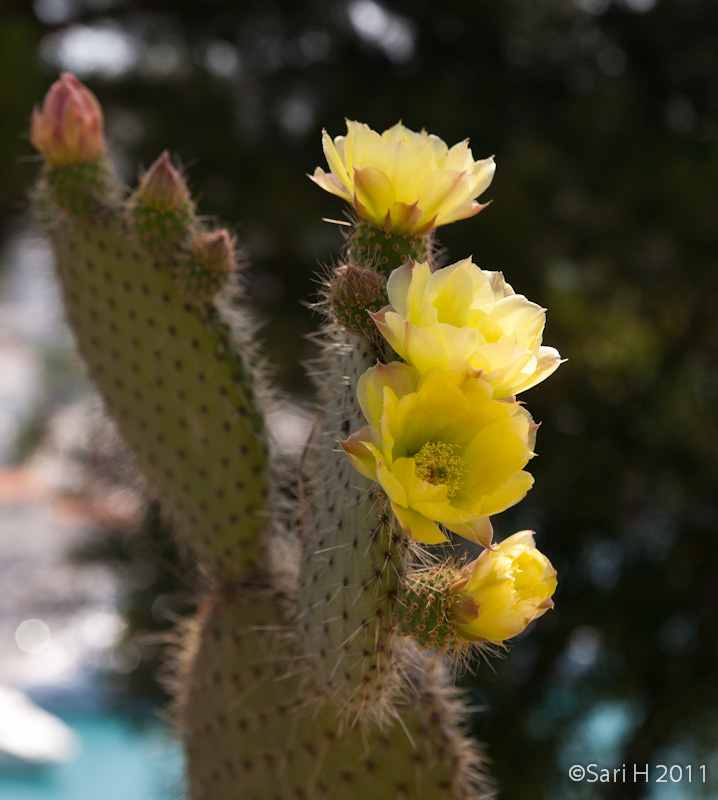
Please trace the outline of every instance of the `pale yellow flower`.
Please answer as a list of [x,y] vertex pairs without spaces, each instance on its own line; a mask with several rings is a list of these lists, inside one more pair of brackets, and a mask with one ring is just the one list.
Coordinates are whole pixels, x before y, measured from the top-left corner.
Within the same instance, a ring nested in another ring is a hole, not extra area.
[[31,142],[52,167],[89,162],[105,154],[102,110],[94,94],[73,75],[64,72],[47,93],[41,109],[36,106],[33,111],[30,129]]
[[486,550],[473,562],[465,568],[465,576],[451,588],[457,599],[454,616],[458,634],[469,641],[482,641],[501,642],[522,632],[531,621],[541,616],[554,605],[551,599],[557,585],[557,574],[550,562],[536,547],[532,531],[523,531],[510,536],[492,548]]
[[469,259],[465,259],[432,273],[427,263],[406,264],[390,273],[387,288],[390,306],[372,315],[381,333],[398,354],[422,373],[438,368],[452,370],[477,370],[493,386],[495,398],[507,397],[526,390],[548,377],[562,361],[554,348],[541,346],[546,310],[517,294],[500,273],[482,270]]
[[437,226],[472,216],[484,208],[475,199],[490,186],[495,168],[493,157],[475,162],[466,140],[450,148],[439,138],[424,131],[417,133],[399,123],[380,134],[362,123],[347,120],[347,134],[333,139],[323,131],[323,147],[330,173],[317,167],[311,179],[324,189],[352,203],[360,216],[389,233],[398,233],[406,235],[425,233]]
[[488,517],[518,502],[531,487],[534,478],[522,469],[532,456],[536,427],[527,411],[519,403],[493,400],[491,386],[479,377],[438,371],[423,375],[407,364],[396,362],[387,365],[379,364],[360,376],[357,391],[361,408],[369,424],[341,443],[357,471],[381,485],[402,528],[417,541],[435,543],[446,540],[437,523],[464,537],[488,546],[493,532]]

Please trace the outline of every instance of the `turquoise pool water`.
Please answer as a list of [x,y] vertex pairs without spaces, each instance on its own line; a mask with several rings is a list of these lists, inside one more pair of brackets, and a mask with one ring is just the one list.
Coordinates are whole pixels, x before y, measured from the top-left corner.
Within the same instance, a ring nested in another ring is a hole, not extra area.
[[179,800],[184,797],[182,789],[182,756],[178,743],[172,740],[168,727],[156,722],[139,727],[132,726],[122,717],[104,714],[69,714],[60,716],[75,732],[81,740],[81,751],[73,762],[41,770],[23,773],[0,773],[0,800],[114,800]]

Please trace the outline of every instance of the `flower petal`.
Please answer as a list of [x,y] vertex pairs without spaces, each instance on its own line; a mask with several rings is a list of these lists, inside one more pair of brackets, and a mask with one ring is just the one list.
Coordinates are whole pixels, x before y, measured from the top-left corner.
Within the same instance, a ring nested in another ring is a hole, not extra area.
[[326,173],[321,168],[317,167],[313,175],[309,175],[310,179],[322,188],[331,193],[350,201],[352,200],[353,195],[335,175]]
[[373,451],[368,447],[368,443],[371,443],[377,438],[370,426],[366,426],[355,433],[346,440],[338,440],[341,446],[349,458],[353,466],[363,475],[373,481],[377,480],[376,458]]
[[466,539],[482,545],[484,548],[490,548],[493,540],[493,528],[489,516],[484,516],[462,523],[449,524],[445,522],[445,527],[452,532]]
[[360,406],[370,426],[376,430],[380,429],[382,417],[384,413],[384,388],[389,386],[397,397],[401,397],[416,390],[418,378],[418,372],[410,365],[399,362],[393,362],[388,365],[379,363],[361,375],[357,384],[357,393]]
[[395,190],[390,180],[385,173],[374,167],[354,168],[354,201],[361,213],[370,221],[378,225],[383,226],[386,215],[390,208],[396,201],[396,195]]
[[344,151],[345,137],[339,135],[333,142],[325,129],[322,134],[322,144],[324,153],[331,172],[344,187],[346,195],[351,199],[353,185],[351,176],[344,161],[339,153]]
[[437,524],[427,519],[417,512],[411,509],[402,507],[392,502],[391,506],[404,532],[413,537],[416,541],[428,544],[438,544],[448,540],[442,532]]
[[383,227],[387,233],[404,233],[409,234],[416,229],[417,225],[422,218],[422,212],[418,205],[416,201],[412,205],[402,202],[396,202],[391,205],[386,215]]

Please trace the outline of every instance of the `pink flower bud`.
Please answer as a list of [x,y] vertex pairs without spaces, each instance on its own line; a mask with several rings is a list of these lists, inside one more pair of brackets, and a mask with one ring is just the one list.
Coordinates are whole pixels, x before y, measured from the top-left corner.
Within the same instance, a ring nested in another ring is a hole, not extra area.
[[51,166],[59,166],[83,163],[102,157],[106,151],[103,129],[103,116],[101,108],[94,94],[70,73],[63,73],[58,81],[52,85],[45,98],[41,109],[36,106],[33,111],[30,128],[30,137],[33,145],[45,158]]
[[184,207],[189,203],[189,191],[184,180],[178,171],[172,164],[168,152],[164,151],[141,179],[138,192],[140,198],[148,208],[160,211],[170,211]]
[[215,232],[203,234],[192,243],[192,249],[198,261],[214,271],[221,272],[229,271],[234,261],[234,249],[230,235],[225,228]]

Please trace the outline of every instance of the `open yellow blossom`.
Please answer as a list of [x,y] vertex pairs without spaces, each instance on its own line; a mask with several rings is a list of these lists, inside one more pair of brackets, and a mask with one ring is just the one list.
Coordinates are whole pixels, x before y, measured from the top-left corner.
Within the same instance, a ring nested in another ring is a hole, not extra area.
[[523,531],[508,537],[498,545],[485,551],[473,562],[465,568],[466,575],[453,586],[452,593],[458,597],[453,618],[460,636],[470,641],[482,641],[501,642],[522,632],[531,621],[541,616],[554,605],[551,598],[557,586],[557,574],[550,562],[536,547],[532,531]]
[[490,185],[495,169],[493,157],[475,162],[466,140],[449,148],[439,137],[424,132],[416,133],[399,123],[380,134],[362,123],[347,120],[347,135],[333,138],[323,131],[323,147],[330,173],[317,167],[311,179],[324,189],[352,203],[360,216],[389,233],[409,235],[426,233],[435,227],[475,215],[485,206],[475,200]]
[[466,538],[487,546],[491,543],[492,529],[488,517],[518,502],[531,487],[534,478],[522,469],[532,456],[536,427],[527,411],[519,403],[493,400],[491,385],[478,376],[438,371],[423,375],[407,364],[396,362],[387,365],[379,364],[360,376],[357,391],[361,408],[369,424],[341,443],[352,463],[359,472],[381,485],[403,530],[419,542],[436,543],[447,539],[437,523]]
[[514,292],[501,273],[482,270],[469,259],[465,259],[432,273],[427,263],[406,264],[392,272],[387,287],[390,305],[372,316],[382,334],[397,353],[422,373],[438,368],[453,370],[477,370],[493,387],[495,398],[508,397],[531,387],[548,377],[562,361],[556,349],[541,345],[546,310]]

